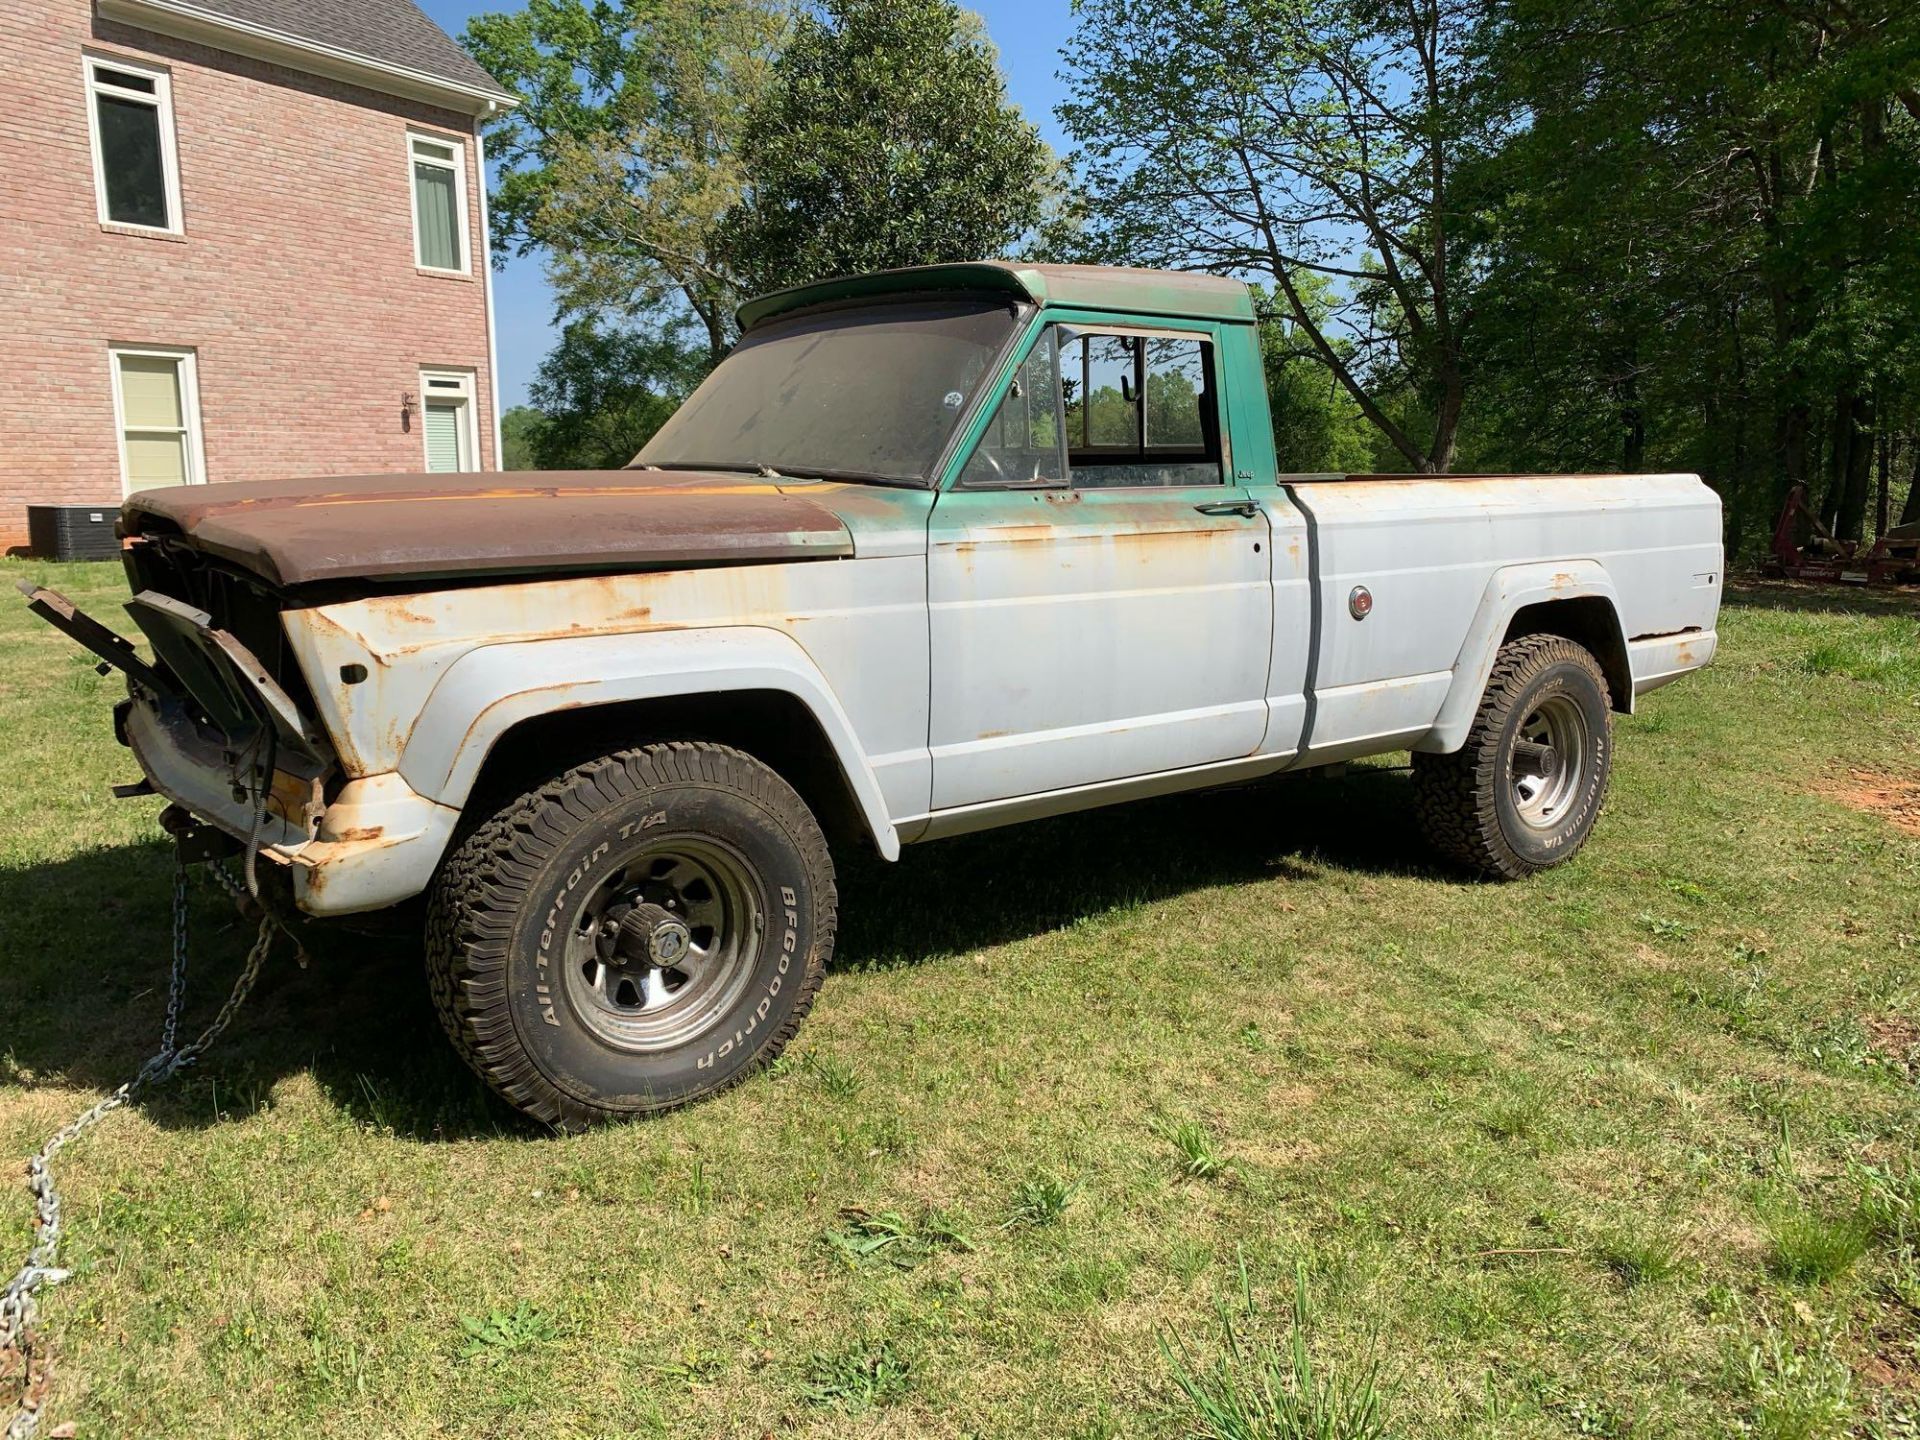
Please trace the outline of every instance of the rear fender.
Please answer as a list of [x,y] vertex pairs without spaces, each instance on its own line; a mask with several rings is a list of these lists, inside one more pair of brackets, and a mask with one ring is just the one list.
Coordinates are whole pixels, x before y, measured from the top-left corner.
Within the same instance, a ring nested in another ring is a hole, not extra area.
[[[1495,572],[1488,583],[1452,669],[1453,680],[1431,730],[1411,748],[1424,753],[1451,753],[1464,745],[1491,674],[1498,651],[1516,614],[1526,607],[1589,597],[1604,599],[1613,642],[1624,656],[1625,638],[1620,626],[1618,594],[1605,568],[1596,560],[1561,560],[1507,567]],[[1628,684],[1624,694],[1613,696],[1616,708],[1631,711],[1632,687]]]
[[877,850],[887,859],[897,859],[901,847],[875,774],[838,699],[801,646],[787,634],[758,626],[549,639],[484,646],[465,653],[442,674],[413,724],[398,767],[408,786],[446,806],[463,807],[490,750],[513,726],[540,715],[601,705],[740,691],[780,691],[794,696],[814,717],[833,750]]

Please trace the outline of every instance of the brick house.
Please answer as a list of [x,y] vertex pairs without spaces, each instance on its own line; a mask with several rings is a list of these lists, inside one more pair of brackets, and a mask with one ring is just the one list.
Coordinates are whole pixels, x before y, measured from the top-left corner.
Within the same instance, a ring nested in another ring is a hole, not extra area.
[[131,488],[300,474],[498,467],[498,426],[481,121],[516,102],[409,0],[8,0],[0,6],[0,52],[8,101],[0,109],[0,392],[0,550],[24,544],[29,503],[117,504]]

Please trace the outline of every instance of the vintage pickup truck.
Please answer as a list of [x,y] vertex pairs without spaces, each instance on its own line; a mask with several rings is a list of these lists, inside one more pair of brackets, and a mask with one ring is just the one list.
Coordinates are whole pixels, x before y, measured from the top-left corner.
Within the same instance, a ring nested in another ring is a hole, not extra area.
[[1693,475],[1434,477],[1279,473],[1253,309],[1244,285],[1198,275],[982,263],[882,273],[791,289],[745,306],[740,344],[623,472],[365,476],[187,487],[134,494],[121,517],[134,618],[153,646],[150,662],[47,590],[34,605],[130,674],[114,723],[153,787],[199,819],[253,844],[302,911],[327,917],[401,907],[423,895],[429,981],[450,1036],[512,1105],[566,1128],[680,1104],[718,1090],[777,1053],[808,1011],[833,945],[837,902],[829,842],[864,844],[891,860],[907,844],[1066,811],[1412,750],[1416,817],[1445,858],[1491,876],[1516,877],[1568,860],[1588,837],[1608,785],[1611,712],[1712,658],[1723,565],[1718,499]]

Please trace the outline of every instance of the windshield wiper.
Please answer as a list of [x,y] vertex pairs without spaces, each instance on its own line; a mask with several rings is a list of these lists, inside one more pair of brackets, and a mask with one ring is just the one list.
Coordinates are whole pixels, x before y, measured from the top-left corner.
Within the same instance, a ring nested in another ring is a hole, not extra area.
[[781,473],[759,462],[723,462],[685,461],[641,462],[635,461],[624,468],[639,470],[704,471],[715,471],[752,474],[769,477],[778,477]]
[[808,467],[795,469],[779,468],[756,462],[658,461],[630,463],[625,469],[632,470],[678,471],[708,471],[749,474],[768,479],[798,481],[838,481],[876,484],[906,488],[927,488],[927,482],[921,478],[847,469]]

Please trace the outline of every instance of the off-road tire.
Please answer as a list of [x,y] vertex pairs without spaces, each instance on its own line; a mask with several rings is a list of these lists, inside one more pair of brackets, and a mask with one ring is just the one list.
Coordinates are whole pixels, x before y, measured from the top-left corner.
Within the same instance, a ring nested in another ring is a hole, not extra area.
[[[1413,769],[1416,815],[1428,841],[1442,856],[1493,878],[1518,879],[1566,862],[1583,847],[1607,793],[1612,752],[1609,689],[1595,656],[1574,641],[1553,634],[1533,634],[1502,646],[1464,746],[1452,754],[1415,753]],[[1564,810],[1542,826],[1523,821],[1515,795],[1515,744],[1523,724],[1545,704],[1571,703],[1584,723],[1583,770]]]
[[[507,805],[470,834],[444,862],[429,897],[426,952],[432,1001],[452,1042],[476,1072],[508,1103],[537,1120],[567,1131],[685,1105],[721,1091],[777,1056],[809,1012],[834,946],[837,900],[833,867],[820,825],[790,785],[766,765],[737,750],[711,743],[668,743],[627,750],[579,766]],[[737,963],[744,992],[708,1029],[665,1052],[638,1054],[622,1050],[596,1031],[562,974],[566,942],[555,919],[587,885],[607,882],[630,857],[678,837],[723,848],[757,879],[753,950]]]

